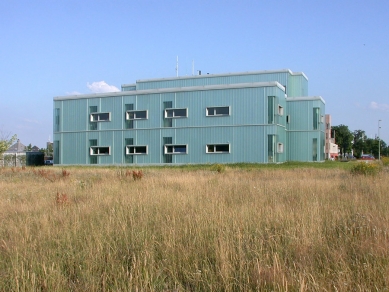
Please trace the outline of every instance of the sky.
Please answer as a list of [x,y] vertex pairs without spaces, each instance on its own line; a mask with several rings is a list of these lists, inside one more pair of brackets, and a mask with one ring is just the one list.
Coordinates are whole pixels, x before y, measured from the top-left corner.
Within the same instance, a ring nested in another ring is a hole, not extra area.
[[41,148],[46,147],[46,142],[53,139],[53,97],[120,90],[121,84],[135,83],[139,79],[163,78],[176,76],[176,58],[179,57],[179,77],[192,75],[192,61],[196,70],[212,74],[268,70],[289,69],[295,72],[305,72],[309,81],[309,96],[320,96],[326,101],[326,113],[332,115],[332,125],[347,125],[351,131],[364,130],[369,138],[375,138],[379,131],[382,140],[389,144],[389,0],[329,0],[325,1],[313,0],[234,1],[192,0],[137,1],[43,0],[25,1],[5,0],[0,2],[0,81],[2,85],[0,92],[0,134],[4,136],[16,134],[22,143],[35,145]]

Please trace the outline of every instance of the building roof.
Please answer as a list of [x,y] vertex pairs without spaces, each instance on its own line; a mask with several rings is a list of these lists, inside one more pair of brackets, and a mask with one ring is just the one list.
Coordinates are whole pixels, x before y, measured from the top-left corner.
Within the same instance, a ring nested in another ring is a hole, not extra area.
[[40,150],[41,149],[37,146],[33,146],[31,150],[33,152],[39,152]]
[[144,79],[136,80],[137,83],[143,82],[158,81],[162,81],[180,79],[205,78],[204,77],[210,78],[216,77],[233,76],[244,75],[261,74],[265,74],[284,73],[288,73],[291,75],[301,75],[308,80],[308,77],[302,72],[293,72],[289,69],[283,69],[279,70],[271,70],[253,71],[241,72],[233,73],[213,74],[209,74],[209,73],[201,75],[185,76],[174,77],[166,78]]
[[144,79],[136,80],[136,83],[127,84],[122,84],[122,87],[135,86],[137,82],[138,83],[154,81],[160,81],[177,80],[199,78],[205,78],[203,77],[209,78],[218,77],[233,76],[242,75],[263,74],[284,73],[288,73],[291,75],[302,75],[308,81],[308,77],[302,72],[293,72],[289,69],[281,69],[279,70],[270,70],[254,71],[240,72],[234,73],[212,74],[195,75],[187,76],[170,77],[164,78],[160,78]]
[[6,151],[3,153],[24,153],[25,151],[26,146],[20,142],[19,138],[15,144],[14,144]]

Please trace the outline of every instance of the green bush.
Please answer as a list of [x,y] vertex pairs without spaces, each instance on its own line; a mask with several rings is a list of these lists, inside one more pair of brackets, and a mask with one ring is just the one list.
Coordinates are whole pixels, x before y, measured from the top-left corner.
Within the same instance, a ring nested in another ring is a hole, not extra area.
[[356,164],[351,168],[351,172],[352,174],[363,175],[374,175],[378,174],[381,170],[381,165],[377,164],[379,163],[369,162],[360,162]]
[[389,157],[381,157],[381,160],[384,166],[389,166]]
[[218,171],[216,172],[221,173],[225,171],[225,166],[221,164],[214,164],[213,166],[212,164],[211,170],[214,171]]

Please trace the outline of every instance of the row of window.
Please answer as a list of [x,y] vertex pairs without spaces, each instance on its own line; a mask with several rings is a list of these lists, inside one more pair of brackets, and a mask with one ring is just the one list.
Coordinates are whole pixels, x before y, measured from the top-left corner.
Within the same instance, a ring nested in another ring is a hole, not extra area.
[[[179,144],[175,145],[171,144],[165,144],[164,147],[164,154],[188,154],[188,144]],[[126,145],[126,155],[148,155],[148,145]],[[211,154],[216,153],[230,153],[230,144],[206,144],[206,152]],[[110,146],[90,146],[90,155],[94,156],[97,155],[111,155],[111,150]],[[283,148],[283,143],[277,143],[277,153],[283,153],[284,149]]]
[[[171,118],[183,118],[188,117],[188,108],[169,108],[164,110],[164,118],[168,119]],[[206,116],[226,116],[230,115],[230,106],[224,106],[220,107],[206,107]],[[137,120],[148,119],[148,110],[127,110],[126,113],[126,120]],[[90,113],[90,122],[96,122],[111,121],[111,112],[103,112],[99,113]]]
[[[183,118],[188,117],[188,108],[168,108],[164,110],[164,118],[168,119],[171,118]],[[230,116],[230,106],[221,106],[219,107],[206,107],[206,117],[223,116]],[[148,110],[127,110],[126,113],[126,120],[137,120],[148,119]],[[103,112],[101,113],[90,113],[90,121],[94,122],[111,121],[111,112]],[[284,113],[283,107],[278,105],[278,115],[282,116]]]

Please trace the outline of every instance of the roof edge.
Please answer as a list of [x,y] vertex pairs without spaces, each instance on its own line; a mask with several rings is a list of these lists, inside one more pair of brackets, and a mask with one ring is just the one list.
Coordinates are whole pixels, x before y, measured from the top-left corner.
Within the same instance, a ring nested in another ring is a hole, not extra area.
[[212,78],[229,76],[242,75],[259,74],[263,74],[270,73],[268,74],[277,73],[288,73],[292,75],[302,75],[308,80],[307,76],[302,72],[293,72],[289,69],[280,69],[278,70],[267,70],[255,71],[251,71],[232,73],[210,74],[185,76],[161,78],[141,79],[135,81],[138,83],[156,81],[161,81],[178,80],[182,80],[196,78],[203,78],[205,77]]
[[304,97],[287,97],[286,100],[289,101],[300,101],[317,100],[321,100],[325,105],[325,100],[320,96],[304,96],[306,97],[302,96]]
[[104,93],[89,94],[81,95],[60,96],[52,98],[54,101],[67,100],[81,99],[92,98],[102,98],[109,97],[128,96],[133,95],[154,94],[162,93],[179,92],[198,91],[211,90],[226,89],[239,88],[244,88],[267,87],[272,87],[276,86],[285,92],[285,87],[279,83],[275,81],[269,82],[262,82],[246,83],[226,84],[210,85],[202,86],[180,87],[171,88],[151,89],[144,90],[124,91]]

